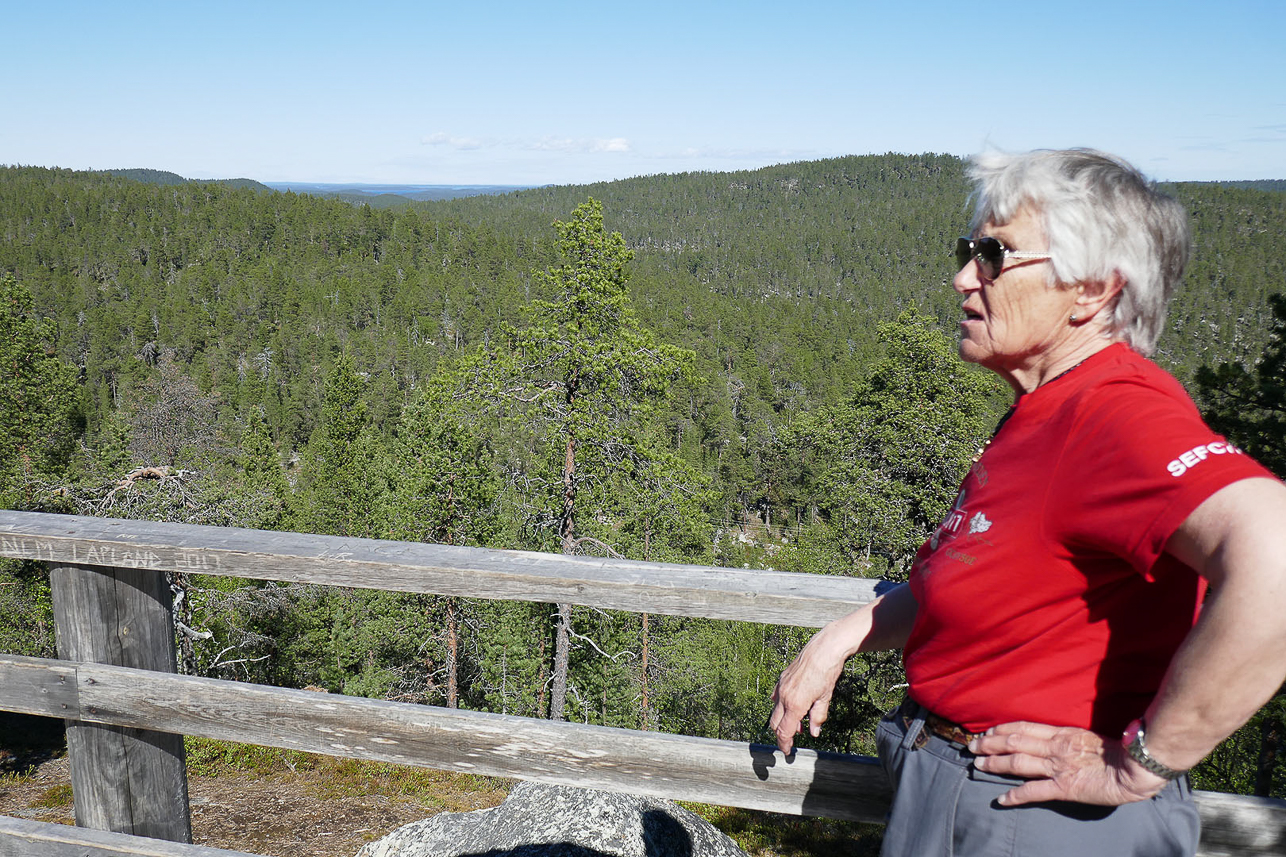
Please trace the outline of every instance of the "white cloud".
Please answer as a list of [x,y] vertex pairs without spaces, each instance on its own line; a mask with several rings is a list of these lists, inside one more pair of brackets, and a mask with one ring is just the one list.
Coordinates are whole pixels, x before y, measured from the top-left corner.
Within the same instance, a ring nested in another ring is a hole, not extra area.
[[483,148],[488,145],[484,140],[478,138],[453,136],[443,132],[437,132],[423,138],[422,143],[428,145],[445,145],[458,150],[474,150]]
[[563,138],[545,137],[535,141],[519,142],[515,141],[514,146],[518,148],[539,151],[559,151],[563,152],[576,151],[578,147],[576,141],[571,138]]
[[475,150],[487,148],[497,148],[524,151],[559,152],[568,153],[631,153],[633,149],[628,139],[623,137],[603,138],[580,138],[547,136],[536,139],[518,138],[498,141],[493,139],[454,135],[441,131],[422,137],[422,145],[445,146],[458,150]]
[[552,151],[578,153],[591,152],[624,153],[633,151],[628,139],[622,137],[608,138],[590,138],[546,137],[537,140],[518,144],[520,148],[539,151]]

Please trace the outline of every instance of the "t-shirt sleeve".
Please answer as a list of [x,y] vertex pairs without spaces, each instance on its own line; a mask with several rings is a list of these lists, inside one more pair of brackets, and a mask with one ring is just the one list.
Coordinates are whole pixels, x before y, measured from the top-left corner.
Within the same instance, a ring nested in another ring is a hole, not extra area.
[[1202,502],[1223,487],[1245,478],[1272,477],[1271,473],[1205,425],[1191,401],[1136,381],[1125,380],[1097,389],[1090,400],[1079,403],[1069,442],[1053,473],[1045,526],[1057,540],[1071,548],[1098,550],[1124,558],[1139,573],[1151,579],[1153,569],[1171,535]]

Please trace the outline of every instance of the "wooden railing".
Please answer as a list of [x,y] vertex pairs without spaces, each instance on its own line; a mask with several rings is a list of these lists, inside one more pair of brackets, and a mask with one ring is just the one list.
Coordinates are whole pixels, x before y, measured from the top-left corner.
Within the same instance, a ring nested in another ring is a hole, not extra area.
[[[198,526],[0,511],[0,556],[42,561],[51,569],[59,660],[0,655],[0,709],[66,719],[77,828],[0,817],[0,856],[135,855],[189,857],[237,854],[191,844],[182,736],[186,734],[295,750],[803,815],[882,822],[890,794],[882,771],[871,758],[799,749],[790,759],[768,746],[508,716],[316,693],[176,674],[169,591],[163,573],[184,572],[433,594],[579,604],[619,610],[817,627],[873,599],[881,583],[872,580],[603,559]],[[1198,792],[1203,824],[1203,854],[1286,854],[1286,802]]]

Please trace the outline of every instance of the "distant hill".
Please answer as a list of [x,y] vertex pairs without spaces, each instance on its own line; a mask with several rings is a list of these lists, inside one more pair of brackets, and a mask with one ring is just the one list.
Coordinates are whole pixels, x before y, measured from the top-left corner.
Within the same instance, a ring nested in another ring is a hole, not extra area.
[[131,169],[115,169],[100,171],[116,176],[143,183],[164,186],[172,186],[190,183],[215,183],[238,189],[247,188],[259,191],[272,191],[268,186],[254,180],[246,178],[220,179],[190,179],[168,171],[140,168]]
[[1260,180],[1236,181],[1224,181],[1216,183],[1224,186],[1275,192],[1286,192],[1286,180],[1280,180],[1262,179]]
[[401,185],[277,182],[267,184],[248,178],[218,179],[190,179],[169,171],[141,168],[104,170],[100,172],[156,186],[176,186],[191,183],[215,183],[238,189],[245,188],[268,192],[293,192],[326,199],[336,199],[355,205],[366,205],[376,209],[386,209],[408,206],[415,202],[441,201],[474,196],[507,194],[515,191],[531,189],[531,186],[493,185]]
[[373,208],[382,209],[409,205],[413,202],[441,201],[467,197],[501,195],[521,190],[531,189],[531,186],[497,185],[407,185],[271,182],[267,185],[277,191],[288,191],[323,198],[339,199],[352,204],[368,205]]
[[1286,192],[1286,180],[1280,179],[1262,179],[1258,180],[1232,180],[1178,183],[1174,182],[1160,182],[1161,187],[1171,189],[1182,185],[1242,189],[1281,193]]

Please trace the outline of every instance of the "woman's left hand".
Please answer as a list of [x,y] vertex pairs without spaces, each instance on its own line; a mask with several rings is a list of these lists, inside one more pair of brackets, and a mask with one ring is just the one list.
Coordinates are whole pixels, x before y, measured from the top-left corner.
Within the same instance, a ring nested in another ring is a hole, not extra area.
[[1120,740],[1106,740],[1095,732],[1073,727],[1056,727],[1032,722],[1013,722],[996,726],[970,743],[969,749],[979,757],[974,762],[976,769],[990,773],[1028,778],[1028,782],[1011,790],[998,799],[1002,807],[1057,800],[1112,806],[1148,799],[1161,790],[1168,782],[1149,771],[1130,758]]

